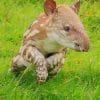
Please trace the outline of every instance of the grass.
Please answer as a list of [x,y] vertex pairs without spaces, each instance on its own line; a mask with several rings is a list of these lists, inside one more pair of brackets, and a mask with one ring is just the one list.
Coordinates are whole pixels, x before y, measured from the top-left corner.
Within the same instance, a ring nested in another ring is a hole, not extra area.
[[[30,69],[25,70],[23,74],[16,78],[11,74],[8,73],[8,69],[10,68],[11,64],[11,58],[15,56],[19,49],[23,34],[32,21],[43,11],[42,4],[44,3],[41,4],[42,0],[37,2],[34,0],[27,0],[29,1],[23,0],[15,0],[17,1],[11,0],[0,0],[0,100],[100,100],[100,32],[100,13],[99,6],[100,2],[95,0],[86,1],[82,1],[82,3],[80,11],[80,16],[90,38],[91,43],[91,47],[90,51],[86,53],[82,53],[76,52],[73,50],[69,50],[67,55],[66,56],[66,62],[58,75],[48,80],[45,84],[41,85],[36,84],[35,75],[35,73]],[[73,3],[71,2],[75,0],[57,0],[58,4],[63,3]]]

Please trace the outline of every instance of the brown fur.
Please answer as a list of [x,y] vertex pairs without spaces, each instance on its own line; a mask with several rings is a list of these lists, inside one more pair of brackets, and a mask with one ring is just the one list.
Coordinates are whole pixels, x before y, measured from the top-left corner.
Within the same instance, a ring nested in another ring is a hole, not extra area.
[[45,13],[40,15],[35,22],[34,21],[25,33],[21,48],[18,55],[15,57],[12,63],[12,71],[19,71],[20,68],[25,68],[31,64],[34,64],[36,69],[36,75],[38,83],[42,83],[45,82],[48,76],[48,74],[52,74],[53,75],[58,73],[64,63],[64,59],[66,52],[67,48],[70,48],[75,50],[84,52],[89,50],[89,39],[79,18],[76,13],[79,11],[80,4],[80,0],[74,4],[73,8],[69,6],[66,6],[62,5],[57,7],[56,4],[57,3],[53,0],[45,0],[44,7],[44,11]]

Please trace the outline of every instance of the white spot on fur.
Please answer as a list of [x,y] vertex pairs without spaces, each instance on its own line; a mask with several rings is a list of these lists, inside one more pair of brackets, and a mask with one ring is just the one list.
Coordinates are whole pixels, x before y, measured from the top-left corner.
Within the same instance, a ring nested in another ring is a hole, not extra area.
[[[24,33],[24,37],[28,35],[30,31],[30,29],[29,29]],[[34,24],[38,23],[38,20],[37,20],[33,22],[31,26],[31,28]],[[35,29],[34,31],[36,31]],[[33,32],[33,31],[32,30],[32,32]]]
[[33,22],[32,25],[36,24],[37,22],[38,24],[38,20],[37,20]]
[[28,38],[33,36],[40,32],[39,30],[35,29],[31,31],[31,33],[26,37]]
[[30,29],[29,29],[24,33],[24,37],[28,35],[30,31]]
[[46,17],[45,16],[41,17],[45,19]]
[[34,35],[40,32],[39,30],[35,29],[29,34],[33,36]]
[[43,27],[44,25],[45,24],[40,24],[40,27]]

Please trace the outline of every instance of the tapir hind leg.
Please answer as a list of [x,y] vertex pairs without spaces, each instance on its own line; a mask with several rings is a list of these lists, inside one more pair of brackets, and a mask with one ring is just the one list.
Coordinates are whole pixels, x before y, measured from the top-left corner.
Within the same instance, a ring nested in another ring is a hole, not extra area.
[[22,49],[23,53],[22,51],[22,56],[23,56],[25,60],[33,64],[34,66],[35,64],[36,74],[36,75],[38,83],[42,83],[45,82],[48,76],[47,66],[47,62],[43,54],[35,47],[31,46],[27,46],[26,49],[25,47],[23,51]]
[[12,61],[11,72],[13,72],[17,74],[21,73],[19,72],[25,70],[28,65],[29,67],[30,63],[26,61],[25,61],[23,57],[19,54],[15,57],[14,57]]

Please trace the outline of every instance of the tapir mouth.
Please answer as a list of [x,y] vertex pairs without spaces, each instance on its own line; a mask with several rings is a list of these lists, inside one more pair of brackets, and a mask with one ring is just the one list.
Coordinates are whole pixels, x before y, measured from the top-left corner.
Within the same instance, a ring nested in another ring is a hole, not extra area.
[[88,52],[89,50],[89,48],[85,49],[86,48],[76,48],[75,50],[78,52]]
[[75,50],[79,52],[88,52],[90,47],[90,43],[88,38],[84,38],[82,42],[76,43],[75,44]]

